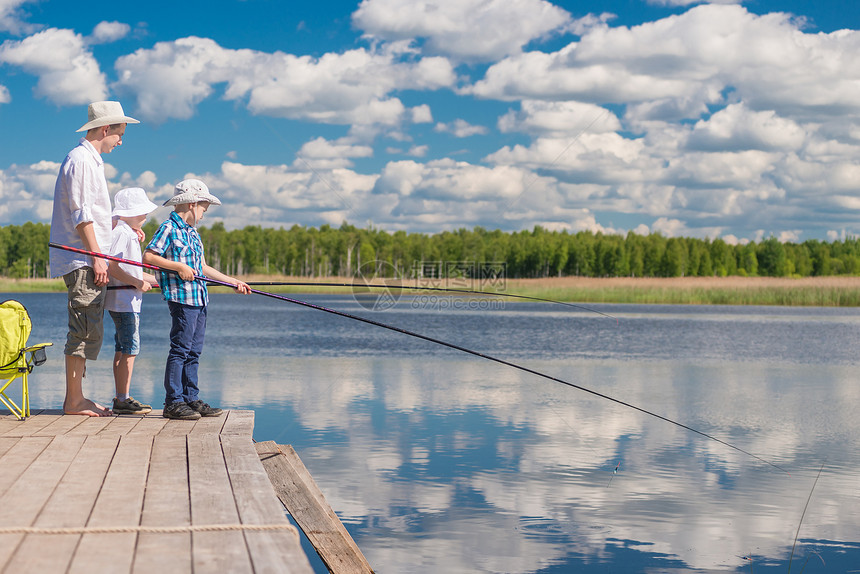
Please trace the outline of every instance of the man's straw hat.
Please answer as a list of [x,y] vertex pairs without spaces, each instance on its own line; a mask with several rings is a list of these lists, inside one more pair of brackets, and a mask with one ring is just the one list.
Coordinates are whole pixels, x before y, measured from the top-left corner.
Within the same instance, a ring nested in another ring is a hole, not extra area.
[[93,128],[117,124],[141,123],[138,120],[124,115],[122,107],[120,103],[115,101],[101,101],[91,103],[88,108],[88,112],[89,122],[76,131],[79,132],[87,131]]

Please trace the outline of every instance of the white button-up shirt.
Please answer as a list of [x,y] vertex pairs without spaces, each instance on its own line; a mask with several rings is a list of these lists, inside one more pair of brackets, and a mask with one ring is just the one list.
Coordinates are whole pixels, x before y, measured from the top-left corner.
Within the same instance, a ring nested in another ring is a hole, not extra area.
[[[111,244],[111,201],[104,173],[104,163],[99,152],[83,137],[77,146],[68,153],[60,169],[55,186],[50,238],[51,242],[68,246],[86,249],[76,228],[83,223],[92,222],[99,251],[106,254]],[[53,248],[50,250],[50,269],[52,277],[59,277],[81,267],[92,265],[91,257]]]

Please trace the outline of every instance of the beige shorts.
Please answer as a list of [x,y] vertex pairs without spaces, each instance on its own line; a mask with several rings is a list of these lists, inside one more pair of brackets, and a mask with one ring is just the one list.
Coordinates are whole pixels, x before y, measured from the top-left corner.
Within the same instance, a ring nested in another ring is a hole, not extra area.
[[68,290],[68,304],[69,330],[64,351],[66,355],[80,357],[90,360],[97,359],[103,340],[103,322],[106,291],[104,287],[96,286],[94,280],[95,276],[92,267],[82,267],[62,276]]

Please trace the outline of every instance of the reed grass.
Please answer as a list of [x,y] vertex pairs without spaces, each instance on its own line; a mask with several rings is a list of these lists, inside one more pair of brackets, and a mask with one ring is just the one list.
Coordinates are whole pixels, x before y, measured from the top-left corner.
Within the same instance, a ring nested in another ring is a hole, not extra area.
[[0,292],[5,293],[25,293],[48,292],[61,292],[66,291],[66,287],[62,279],[17,279],[0,277]]
[[[837,276],[793,279],[757,277],[695,278],[574,278],[512,279],[487,285],[475,284],[438,285],[502,294],[507,293],[568,302],[589,303],[750,305],[852,307],[860,306],[860,277]],[[0,292],[64,292],[65,287],[61,279],[20,279],[0,278]],[[254,287],[262,291],[286,294],[353,294],[352,287],[314,286],[266,286]],[[246,281],[350,283],[351,278],[312,278],[252,275],[240,277]],[[228,288],[214,286],[209,288],[214,292],[227,292]],[[407,280],[402,284],[415,287],[416,282]],[[421,291],[404,290],[404,293],[421,293]],[[446,293],[434,292],[442,297]]]

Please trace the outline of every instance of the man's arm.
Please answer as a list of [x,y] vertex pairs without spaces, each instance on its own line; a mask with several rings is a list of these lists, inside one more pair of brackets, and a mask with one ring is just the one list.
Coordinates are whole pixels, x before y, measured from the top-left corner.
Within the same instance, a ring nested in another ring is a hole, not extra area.
[[[95,233],[92,221],[80,223],[76,229],[85,248],[89,251],[100,253],[101,251],[95,236]],[[100,287],[108,284],[108,266],[106,260],[98,257],[92,257],[92,264],[95,274],[95,284]]]

